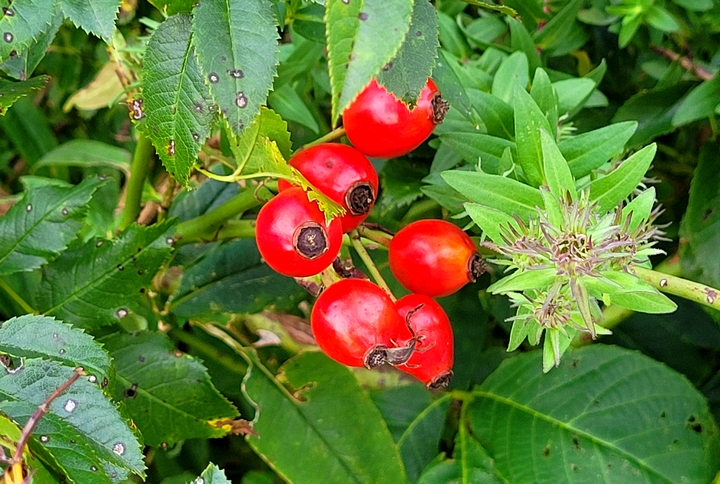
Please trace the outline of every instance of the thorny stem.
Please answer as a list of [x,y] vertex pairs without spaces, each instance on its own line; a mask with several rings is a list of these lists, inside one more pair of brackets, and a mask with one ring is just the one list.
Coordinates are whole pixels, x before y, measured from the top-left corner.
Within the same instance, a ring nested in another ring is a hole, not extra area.
[[303,148],[307,148],[319,144],[334,141],[340,138],[345,135],[345,131],[344,127],[339,127],[321,137],[303,146]]
[[125,203],[119,229],[123,230],[132,224],[138,217],[142,200],[142,193],[145,180],[148,174],[150,161],[154,152],[154,148],[149,138],[141,133],[138,140],[134,153],[131,168],[131,172],[129,180],[127,181]]
[[351,243],[363,262],[378,286],[380,286],[390,297],[392,301],[396,300],[392,292],[377,268],[361,241],[361,239],[357,229],[356,229],[349,233]]
[[694,64],[690,58],[683,56],[681,56],[677,53],[664,48],[660,46],[652,45],[651,49],[674,62],[679,62],[679,65],[688,71],[694,74],[702,80],[710,80],[714,75],[710,73],[703,68]]
[[38,312],[33,308],[20,296],[10,287],[4,279],[0,278],[0,287],[28,314],[34,314]]

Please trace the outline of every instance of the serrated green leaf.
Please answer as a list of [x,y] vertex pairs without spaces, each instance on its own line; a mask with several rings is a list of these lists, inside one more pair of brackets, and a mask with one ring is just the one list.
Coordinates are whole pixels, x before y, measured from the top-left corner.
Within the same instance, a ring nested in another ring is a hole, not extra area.
[[241,2],[222,2],[210,1],[196,3],[193,13],[193,41],[198,61],[214,99],[233,132],[237,135],[250,125],[264,103],[271,88],[278,61],[278,35],[272,5],[269,0],[245,0]]
[[257,172],[273,171],[273,159],[268,160],[269,153],[267,141],[274,141],[283,159],[276,168],[280,173],[291,174],[291,170],[285,165],[284,160],[290,157],[292,146],[286,122],[276,113],[270,109],[262,107],[259,114],[241,136],[237,137],[230,144],[237,166],[242,174],[251,174]]
[[259,437],[248,436],[248,443],[265,460],[273,463],[274,470],[289,482],[318,482],[395,484],[406,481],[399,454],[379,412],[350,371],[319,352],[301,354],[287,362],[281,369],[284,381],[294,389],[301,389],[293,396],[264,369],[255,364],[246,383],[247,396],[262,404],[254,427]]
[[622,164],[606,176],[590,183],[589,188],[591,201],[597,202],[600,213],[604,213],[615,207],[636,189],[647,172],[656,152],[656,147],[654,143],[647,146],[626,159]]
[[7,275],[17,272],[33,270],[45,264],[62,252],[75,237],[86,215],[87,205],[95,191],[103,182],[96,178],[89,178],[73,188],[46,186],[31,190],[0,219],[0,275]]
[[547,131],[541,128],[540,132],[543,160],[543,166],[548,187],[554,196],[558,199],[563,199],[568,192],[573,200],[576,196],[575,181],[568,166],[567,162],[558,148],[554,140]]
[[441,141],[466,160],[474,165],[479,164],[483,172],[495,175],[502,174],[502,157],[505,150],[508,149],[515,150],[515,144],[511,141],[487,134],[466,132],[450,132],[440,136]]
[[547,269],[518,271],[506,276],[492,284],[487,290],[494,294],[500,294],[510,292],[519,292],[532,289],[547,287],[553,284],[558,277],[557,273],[557,269],[553,268]]
[[410,26],[400,49],[392,59],[377,76],[377,81],[398,98],[408,103],[412,103],[418,99],[420,92],[424,87],[435,66],[439,44],[437,12],[429,0],[414,0]]
[[85,139],[74,139],[62,144],[45,155],[33,166],[34,170],[47,166],[65,166],[92,167],[107,167],[119,170],[128,175],[130,174],[131,153],[125,149],[98,141]]
[[4,15],[0,16],[0,62],[4,62],[11,57],[11,53],[18,53],[23,51],[33,43],[34,39],[41,35],[53,21],[53,17],[59,14],[57,11],[56,0],[15,0],[10,7],[3,11]]
[[500,227],[503,226],[507,227],[511,225],[516,227],[516,223],[512,217],[503,211],[493,208],[487,207],[481,204],[471,203],[465,203],[464,207],[470,217],[490,240],[498,244],[503,243]]
[[515,127],[517,162],[522,169],[526,180],[533,186],[540,186],[544,182],[542,150],[540,138],[540,129],[543,128],[549,132],[553,132],[547,119],[530,94],[517,84],[514,89]]
[[181,13],[169,18],[159,26],[149,40],[144,58],[143,79],[143,96],[146,119],[139,125],[152,142],[164,166],[180,184],[185,186],[200,149],[209,135],[216,114],[214,105],[197,62],[192,42],[191,24],[192,18],[190,14]]
[[51,22],[42,33],[38,34],[24,50],[16,55],[11,57],[0,64],[0,69],[15,79],[19,80],[26,79],[31,75],[42,60],[63,23],[64,17],[61,15],[54,15]]
[[634,351],[603,345],[568,350],[560,366],[544,376],[540,370],[540,352],[525,353],[505,361],[476,391],[467,413],[471,433],[485,445],[500,473],[510,482],[535,482],[540,474],[549,482],[614,482],[628,484],[653,482],[672,483],[681,482],[704,483],[712,480],[720,464],[720,446],[717,427],[708,409],[706,400],[688,380],[664,365]]
[[45,269],[37,298],[38,309],[45,314],[53,315],[75,326],[93,328],[114,323],[125,317],[141,304],[144,290],[151,282],[158,269],[172,251],[174,222],[167,222],[147,227],[132,225],[115,240],[93,239],[81,247],[66,251]]
[[167,15],[174,15],[178,13],[185,12],[190,12],[196,2],[195,0],[150,0],[148,1],[158,9],[167,13]]
[[628,121],[610,125],[560,141],[557,146],[567,161],[573,176],[577,178],[582,178],[601,166],[611,158],[622,151],[624,146],[632,136],[638,125],[636,121]]
[[0,78],[0,115],[4,115],[7,111],[18,99],[27,95],[44,87],[50,79],[50,76],[43,75],[25,81],[11,82]]
[[[224,473],[217,465],[210,463],[206,469],[202,473],[194,482],[198,484],[231,484],[230,480],[228,480]],[[242,480],[245,481],[245,478]]]
[[278,310],[292,310],[306,296],[305,291],[296,284],[293,279],[278,274],[262,262],[253,239],[243,239],[217,245],[206,252],[201,258],[185,269],[180,286],[175,294],[171,297],[169,308],[172,313],[181,318],[194,318],[211,317],[220,313],[231,313],[238,314],[259,312],[272,305]]
[[120,6],[121,0],[58,0],[58,3],[64,15],[74,23],[77,27],[102,39],[107,43],[111,42],[112,34],[115,27],[116,14]]
[[691,90],[679,105],[672,118],[672,122],[673,126],[681,126],[696,120],[711,116],[720,102],[720,75],[716,74],[712,79],[705,81]]
[[527,88],[529,81],[528,59],[524,52],[517,51],[503,60],[494,76],[493,81],[491,94],[499,98],[510,106],[514,106],[517,97],[515,94],[515,86],[519,86],[523,91]]
[[442,173],[443,179],[451,186],[467,197],[472,201],[482,205],[500,210],[509,215],[517,214],[524,220],[537,215],[536,207],[542,208],[544,204],[539,190],[535,189],[515,180],[496,175],[456,170]]
[[382,0],[368,0],[347,2],[343,0],[328,0],[326,4],[326,34],[328,50],[328,60],[332,93],[332,120],[334,125],[344,110],[370,81],[398,52],[409,29],[413,4],[413,0],[400,0],[389,2]]
[[[84,441],[98,457],[128,470],[140,476],[144,476],[144,462],[140,444],[113,404],[103,393],[99,384],[92,383],[82,376],[49,406],[49,412],[57,417],[56,421],[59,425],[71,427],[70,431],[80,432]],[[44,402],[51,393],[69,380],[75,370],[56,362],[29,358],[24,360],[22,366],[12,371],[0,371],[0,411],[9,414],[12,402],[23,402],[36,407]],[[28,407],[23,405],[21,411],[27,413]]]
[[128,412],[142,433],[146,444],[156,447],[163,443],[171,445],[181,440],[193,438],[212,438],[225,436],[229,431],[221,425],[215,425],[217,420],[231,419],[239,413],[213,386],[206,369],[199,361],[176,350],[170,340],[164,334],[148,332],[134,334],[118,333],[102,338],[102,342],[115,362],[117,375],[114,390],[114,398],[125,403]]
[[106,352],[94,341],[93,337],[78,329],[49,317],[32,315],[25,315],[8,320],[0,325],[0,351],[17,357],[43,358],[57,361],[67,366],[73,367],[82,366],[87,373],[94,376],[95,381],[102,382],[111,376],[111,362]]

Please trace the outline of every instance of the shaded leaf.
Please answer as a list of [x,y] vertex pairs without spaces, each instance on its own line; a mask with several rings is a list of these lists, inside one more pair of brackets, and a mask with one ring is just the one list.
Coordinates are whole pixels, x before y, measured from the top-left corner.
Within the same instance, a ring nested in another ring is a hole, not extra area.
[[83,139],[74,139],[62,144],[45,155],[33,166],[35,170],[44,166],[62,166],[95,167],[107,167],[117,169],[128,175],[130,170],[131,154],[125,149],[98,141]]
[[383,188],[382,196],[380,197],[379,204],[382,212],[386,213],[393,208],[398,207],[407,206],[417,199],[422,195],[421,189],[423,186],[422,180],[427,174],[427,168],[418,163],[414,163],[402,158],[387,160],[379,174]]
[[63,23],[64,17],[61,15],[54,15],[51,22],[42,33],[38,34],[24,50],[0,63],[0,69],[7,73],[9,76],[19,80],[26,79],[31,75],[42,60]]
[[672,118],[672,122],[673,126],[680,126],[705,117],[711,116],[720,102],[720,75],[715,75],[712,79],[705,81],[691,90],[679,105]]
[[0,34],[2,38],[0,42],[0,62],[4,62],[14,53],[21,52],[31,45],[36,38],[42,34],[53,21],[54,17],[60,13],[56,11],[56,0],[14,0],[8,10],[3,11],[4,15],[0,16]]
[[93,34],[102,39],[107,43],[111,42],[112,34],[115,27],[116,14],[120,6],[121,0],[58,0],[58,3],[64,15],[69,19],[78,27],[89,33]]
[[150,3],[160,10],[164,11],[169,15],[173,15],[177,13],[186,12],[190,12],[195,4],[195,0],[149,0]]
[[44,87],[50,79],[50,76],[43,75],[25,81],[11,82],[0,78],[0,115],[4,115],[7,111],[18,99],[27,95]]
[[216,420],[231,419],[238,415],[237,410],[213,386],[205,367],[194,358],[175,349],[172,343],[164,334],[148,332],[134,334],[118,333],[104,337],[101,341],[115,362],[117,375],[113,395],[115,399],[124,402],[129,414],[142,433],[146,444],[157,447],[163,443],[171,445],[179,441],[194,438],[206,438],[221,437],[227,434],[230,429],[216,424]]
[[281,116],[283,119],[296,122],[308,128],[315,134],[319,134],[320,127],[313,113],[302,98],[295,89],[288,84],[285,84],[280,87],[275,87],[274,91],[269,94],[268,101],[268,105]]
[[112,103],[120,99],[124,98],[124,88],[116,72],[117,67],[114,62],[109,61],[98,71],[92,81],[84,87],[71,95],[65,102],[63,106],[63,111],[68,112],[74,107],[80,110],[89,110],[100,109],[110,107]]

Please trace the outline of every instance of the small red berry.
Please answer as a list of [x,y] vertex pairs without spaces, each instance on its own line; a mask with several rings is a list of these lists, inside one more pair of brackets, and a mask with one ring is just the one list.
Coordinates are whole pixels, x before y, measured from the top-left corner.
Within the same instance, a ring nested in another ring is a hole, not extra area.
[[313,336],[320,347],[329,357],[343,364],[350,366],[374,368],[387,362],[387,349],[396,346],[395,342],[409,340],[412,336],[404,321],[398,313],[393,302],[385,291],[368,280],[356,279],[344,279],[332,284],[320,294],[313,308],[310,319]]
[[[290,159],[289,164],[294,167],[315,187],[325,195],[345,208],[347,213],[340,218],[344,233],[349,232],[357,227],[370,213],[378,194],[378,174],[367,158],[357,150],[349,146],[337,143],[323,143],[303,149],[297,153]],[[288,182],[281,179],[278,183],[278,187],[281,192],[292,185]]]
[[317,274],[332,264],[342,245],[342,234],[340,220],[334,219],[326,226],[325,216],[316,203],[309,201],[304,191],[298,187],[294,187],[277,195],[263,206],[258,213],[256,224],[256,240],[260,253],[269,266],[281,274],[296,277],[304,277]]
[[413,222],[402,229],[393,238],[389,247],[389,264],[392,272],[399,282],[410,291],[432,297],[447,296],[457,291],[469,282],[473,282],[484,272],[485,266],[470,237],[457,226],[447,221],[430,219]]
[[419,97],[415,106],[412,110],[373,79],[343,113],[343,126],[350,141],[361,152],[369,156],[383,158],[392,158],[406,154],[415,149],[430,136],[436,125],[442,123],[449,106],[447,102],[443,100],[435,83],[429,78]]
[[440,305],[430,297],[418,294],[410,294],[397,301],[396,305],[399,315],[406,320],[415,333],[415,350],[405,365],[396,366],[402,371],[413,375],[431,388],[444,387],[448,385],[453,375],[454,342],[452,328],[448,317]]

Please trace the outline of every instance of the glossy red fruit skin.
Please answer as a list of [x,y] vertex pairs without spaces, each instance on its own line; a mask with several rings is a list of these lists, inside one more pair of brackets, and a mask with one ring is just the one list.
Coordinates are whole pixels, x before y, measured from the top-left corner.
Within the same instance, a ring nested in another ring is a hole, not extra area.
[[[342,233],[340,221],[334,218],[328,226],[325,222],[325,217],[315,202],[309,201],[304,191],[298,187],[294,187],[277,195],[263,206],[259,211],[256,222],[256,241],[261,255],[268,265],[279,273],[293,277],[304,277],[317,274],[332,264],[342,245]],[[294,245],[298,230],[308,223],[323,229],[327,236],[326,250],[313,259],[306,258],[298,252]]]
[[431,135],[436,125],[433,103],[433,99],[440,94],[433,80],[429,78],[412,111],[373,79],[343,113],[343,125],[350,142],[360,151],[366,155],[379,158],[391,158],[400,156],[408,153],[416,148]]
[[[323,143],[306,148],[298,152],[289,160],[289,164],[297,169],[308,181],[325,195],[345,208],[347,213],[340,218],[344,234],[354,229],[367,218],[378,195],[378,176],[374,167],[364,155],[352,147],[338,143]],[[348,192],[362,184],[369,185],[372,191],[372,201],[367,208],[367,212],[359,215],[354,215],[347,202]],[[282,179],[278,183],[278,189],[282,191],[293,185]]]
[[414,311],[409,318],[409,323],[418,338],[414,352],[406,364],[397,366],[397,368],[414,376],[431,388],[447,386],[452,376],[452,370],[454,355],[454,339],[451,324],[448,317],[442,307],[430,297],[418,294],[410,294],[400,299],[395,303],[399,314],[404,320],[410,311]]
[[314,305],[310,319],[313,336],[320,347],[330,358],[348,366],[365,367],[365,355],[379,344],[389,348],[396,346],[394,343],[400,340],[407,341],[411,335],[404,321],[399,315],[393,302],[384,290],[367,280],[357,279],[344,279],[332,284],[321,293]]
[[441,220],[428,219],[414,222],[401,229],[393,238],[389,247],[389,263],[391,270],[398,281],[411,292],[422,294],[432,297],[440,297],[449,295],[457,291],[469,282],[473,282],[477,276],[483,272],[483,266],[475,245],[467,234],[452,223]]

